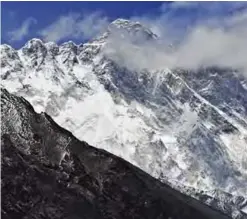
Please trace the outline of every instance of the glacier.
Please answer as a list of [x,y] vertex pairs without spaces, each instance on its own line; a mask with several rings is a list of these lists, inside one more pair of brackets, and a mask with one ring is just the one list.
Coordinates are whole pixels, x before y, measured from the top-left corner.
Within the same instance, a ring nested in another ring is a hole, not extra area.
[[[1,86],[15,94],[24,97],[33,105],[36,112],[46,112],[61,126],[69,130],[78,138],[96,147],[104,149],[125,159],[163,182],[169,182],[184,192],[189,188],[205,192],[211,196],[215,195],[213,191],[221,191],[234,197],[246,197],[247,191],[247,80],[234,70],[211,67],[195,70],[175,69],[130,69],[123,63],[119,65],[122,59],[117,56],[113,58],[105,52],[111,42],[111,35],[120,32],[124,42],[126,36],[136,36],[151,40],[157,40],[157,36],[148,29],[139,23],[121,19],[117,19],[108,28],[106,32],[86,43],[77,45],[71,41],[58,45],[52,42],[44,42],[39,39],[31,39],[21,48],[17,50],[6,44],[1,45]],[[193,195],[192,189],[188,189],[189,193]]]

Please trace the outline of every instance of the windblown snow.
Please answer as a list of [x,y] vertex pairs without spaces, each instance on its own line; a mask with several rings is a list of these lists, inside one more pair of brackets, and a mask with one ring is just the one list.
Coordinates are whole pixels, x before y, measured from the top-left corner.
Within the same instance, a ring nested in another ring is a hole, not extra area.
[[[70,41],[59,46],[54,43],[45,43],[38,39],[29,40],[21,49],[16,50],[8,45],[1,45],[1,85],[16,94],[25,97],[34,107],[37,112],[46,111],[59,124],[72,132],[76,137],[97,147],[102,148],[123,158],[138,166],[160,180],[178,182],[183,185],[206,191],[220,189],[231,194],[246,196],[247,191],[247,99],[246,80],[238,77],[232,70],[224,70],[211,68],[197,72],[167,69],[148,71],[144,69],[140,71],[133,71],[118,65],[102,52],[113,27],[141,33],[151,38],[156,39],[152,32],[138,23],[119,19],[113,22],[104,34],[85,44],[77,45]],[[226,82],[235,84],[239,88],[237,93],[228,86]]]

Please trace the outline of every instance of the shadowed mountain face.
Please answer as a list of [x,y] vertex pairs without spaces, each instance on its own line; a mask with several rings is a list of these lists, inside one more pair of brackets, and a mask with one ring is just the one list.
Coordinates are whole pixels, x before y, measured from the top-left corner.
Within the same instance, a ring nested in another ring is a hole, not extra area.
[[69,132],[59,126],[45,113],[37,114],[25,99],[11,94],[6,90],[2,88],[1,93],[1,135],[2,145],[1,149],[2,157],[2,218],[10,219],[28,219],[55,218],[77,219],[81,218],[86,219],[118,219],[122,218],[163,219],[224,219],[228,217],[221,214],[193,199],[176,191],[145,173],[138,168],[120,158],[102,150],[91,147],[87,143],[79,141]]
[[[79,139],[121,157],[154,177],[187,195],[191,196],[224,213],[236,219],[243,217],[247,211],[247,147],[247,80],[241,76],[241,72],[226,68],[211,67],[195,70],[159,68],[155,63],[148,59],[149,55],[154,56],[152,52],[145,54],[144,62],[142,49],[146,42],[151,45],[159,43],[159,39],[148,29],[139,23],[121,19],[117,19],[107,28],[106,32],[86,43],[77,45],[70,41],[59,45],[52,42],[45,43],[38,39],[29,40],[23,47],[17,50],[8,45],[0,45],[1,67],[1,85],[13,94],[23,97],[29,101],[37,112],[45,112],[50,115],[55,122],[68,130]],[[44,163],[51,162],[64,164],[64,159],[70,159],[70,155],[64,152],[65,148],[70,147],[70,141],[60,133],[58,139],[47,127],[47,121],[40,135],[40,126],[32,125],[23,119],[16,119],[17,111],[11,117],[16,121],[11,125],[8,120],[8,133],[19,131],[19,136],[13,135],[11,142],[18,145],[24,153],[36,154]],[[23,121],[26,125],[22,127],[18,125]],[[41,136],[51,136],[44,140]],[[30,127],[35,131],[28,131]],[[42,119],[46,114],[41,114]],[[37,124],[36,120],[31,124]],[[32,147],[29,146],[32,139]]]
[[[103,34],[84,44],[76,45],[70,41],[60,45],[50,42],[45,43],[38,39],[29,40],[23,47],[17,50],[8,45],[0,45],[1,67],[1,85],[12,93],[25,98],[31,103],[36,112],[45,112],[51,116],[56,123],[70,131],[79,139],[123,158],[163,182],[170,183],[177,187],[186,186],[207,192],[210,196],[214,190],[221,190],[225,193],[246,198],[247,186],[247,80],[239,76],[240,74],[231,69],[214,68],[200,69],[195,72],[183,69],[177,69],[157,68],[156,64],[148,60],[143,64],[152,65],[152,69],[134,68],[133,63],[142,66],[143,60],[138,55],[146,42],[151,43],[159,41],[154,34],[140,23],[126,20],[118,19],[111,24]],[[151,52],[145,55],[145,59],[155,54]]]

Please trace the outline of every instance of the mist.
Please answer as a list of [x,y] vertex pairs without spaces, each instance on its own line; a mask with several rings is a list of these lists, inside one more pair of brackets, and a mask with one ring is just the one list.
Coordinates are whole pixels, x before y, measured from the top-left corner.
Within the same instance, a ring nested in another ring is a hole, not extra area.
[[138,21],[146,27],[150,28],[151,31],[159,37],[156,39],[148,39],[137,36],[124,33],[118,30],[112,33],[103,51],[104,55],[118,63],[119,65],[129,69],[138,71],[143,69],[152,70],[160,70],[166,68],[172,69],[175,68],[182,68],[195,70],[202,67],[214,66],[235,68],[247,76],[247,10],[242,10],[229,16],[215,16],[205,19],[199,19],[192,24],[183,29],[180,24],[181,21],[168,19],[167,15],[163,15],[153,18],[147,16],[139,17],[133,17],[132,21]]

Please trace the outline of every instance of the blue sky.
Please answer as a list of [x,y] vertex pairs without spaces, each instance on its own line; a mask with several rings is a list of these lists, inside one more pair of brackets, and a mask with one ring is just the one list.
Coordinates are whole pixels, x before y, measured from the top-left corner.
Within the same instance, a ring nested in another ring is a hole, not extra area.
[[2,29],[1,43],[7,43],[12,45],[13,47],[18,48],[24,45],[26,41],[32,38],[40,38],[45,41],[55,41],[59,43],[69,40],[73,40],[77,43],[83,42],[91,38],[96,35],[107,26],[110,22],[119,17],[140,20],[159,34],[164,35],[168,33],[174,38],[180,36],[192,26],[214,20],[214,25],[224,21],[229,16],[246,10],[247,6],[246,2],[207,2],[203,3],[197,2],[122,2],[2,2],[1,7],[2,11],[1,15],[2,23],[1,27]]
[[[160,2],[148,2],[144,3],[140,2],[2,2],[2,43],[11,43],[14,47],[18,47],[22,45],[27,40],[31,37],[39,37],[38,31],[46,27],[57,19],[61,16],[66,15],[70,13],[77,13],[84,14],[99,13],[103,16],[105,16],[111,21],[116,19],[120,17],[127,18],[137,15],[148,14],[155,14],[159,13],[160,6],[164,3]],[[30,19],[30,24],[29,33],[20,40],[15,40],[11,41],[8,33],[14,29],[20,28],[27,19]],[[71,39],[78,41],[83,41],[83,37],[80,39]]]

